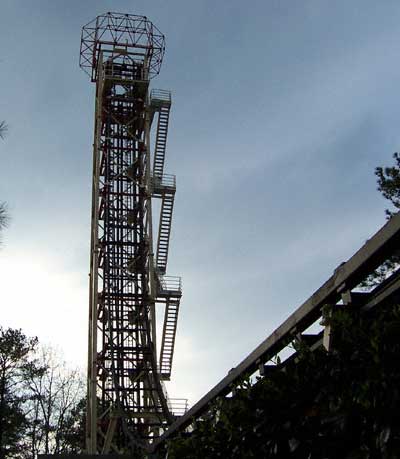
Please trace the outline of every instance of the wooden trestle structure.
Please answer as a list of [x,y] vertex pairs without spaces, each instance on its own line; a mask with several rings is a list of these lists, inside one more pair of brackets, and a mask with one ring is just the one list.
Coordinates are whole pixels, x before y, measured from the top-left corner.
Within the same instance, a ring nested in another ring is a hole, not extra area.
[[[309,298],[296,310],[268,337],[241,362],[227,374],[224,378],[181,417],[175,421],[161,437],[154,442],[151,448],[155,451],[164,449],[165,442],[181,432],[190,432],[196,428],[196,422],[206,416],[211,405],[218,397],[234,397],[234,389],[245,377],[254,376],[265,378],[273,371],[283,370],[287,364],[296,362],[296,352],[293,353],[293,341],[304,341],[313,351],[321,346],[330,347],[330,326],[320,327],[320,331],[310,333],[310,329],[323,323],[323,306],[347,308],[355,314],[368,314],[377,308],[387,305],[396,305],[400,300],[400,270],[398,266],[384,279],[377,280],[377,284],[370,289],[361,288],[363,284],[376,269],[392,258],[393,255],[398,256],[400,245],[400,212],[394,216],[347,261],[338,266],[331,277]],[[287,352],[291,348],[291,353]]]

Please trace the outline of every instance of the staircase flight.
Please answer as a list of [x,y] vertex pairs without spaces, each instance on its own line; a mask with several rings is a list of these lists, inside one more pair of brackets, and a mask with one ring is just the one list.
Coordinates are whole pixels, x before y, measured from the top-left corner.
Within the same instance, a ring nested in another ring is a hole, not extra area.
[[162,176],[164,171],[164,165],[168,130],[170,109],[171,105],[171,93],[164,90],[154,89],[151,91],[150,102],[150,106],[153,118],[155,113],[158,113],[154,156],[153,165],[153,172],[154,176]]
[[176,188],[176,179],[174,175],[164,174],[164,168],[170,109],[171,105],[171,96],[169,91],[157,90],[152,89],[150,99],[150,111],[152,123],[156,119],[157,125],[156,129],[155,148],[152,175],[152,197],[161,199],[160,213],[155,264],[155,275],[157,286],[157,293],[156,302],[165,304],[164,320],[159,360],[160,374],[162,380],[170,380],[172,365],[180,302],[182,294],[181,279],[177,277],[166,276],[167,265],[172,223],[172,218]]

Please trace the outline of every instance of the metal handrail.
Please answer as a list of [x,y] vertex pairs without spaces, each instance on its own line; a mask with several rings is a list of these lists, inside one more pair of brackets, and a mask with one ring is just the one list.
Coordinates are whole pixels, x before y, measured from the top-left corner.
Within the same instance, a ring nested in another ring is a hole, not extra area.
[[150,97],[151,101],[156,101],[171,102],[171,91],[159,89],[152,89],[150,93]]
[[[114,61],[110,60],[105,62],[104,62],[103,66],[104,70],[104,79],[112,78],[113,79],[118,78],[121,80],[127,80],[132,81],[132,76],[130,72],[124,72],[119,62],[114,63]],[[138,72],[134,79],[138,81],[147,81],[145,77],[145,70],[143,66]]]
[[189,399],[183,398],[169,398],[170,408],[171,412],[176,416],[182,416],[187,412],[189,407],[188,400]]
[[159,284],[161,292],[170,292],[168,291],[181,292],[182,290],[182,281],[181,277],[177,276],[167,276],[159,274],[158,277]]
[[153,189],[153,190],[157,191],[161,189],[168,189],[175,190],[176,188],[176,176],[172,174],[168,174],[158,175],[156,174],[151,177],[151,182]]

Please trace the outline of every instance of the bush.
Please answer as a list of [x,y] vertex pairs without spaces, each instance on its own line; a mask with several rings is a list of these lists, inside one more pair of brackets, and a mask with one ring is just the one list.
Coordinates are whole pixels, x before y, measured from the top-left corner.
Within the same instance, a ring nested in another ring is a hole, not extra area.
[[305,345],[298,345],[298,360],[252,384],[248,381],[243,382],[235,392],[235,397],[217,400],[205,418],[198,422],[192,434],[182,434],[168,443],[168,459],[223,458],[294,458],[298,459],[341,458],[400,458],[400,308],[396,307],[365,318],[345,309],[335,310],[330,320],[334,334],[334,348],[329,354],[322,348],[312,352]]

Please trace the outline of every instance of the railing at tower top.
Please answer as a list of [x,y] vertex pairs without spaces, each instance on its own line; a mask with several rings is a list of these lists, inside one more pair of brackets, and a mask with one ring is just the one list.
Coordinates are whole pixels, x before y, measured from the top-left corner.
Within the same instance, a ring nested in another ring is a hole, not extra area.
[[151,78],[159,73],[165,50],[165,37],[158,29],[147,17],[129,14],[124,14],[112,12],[108,12],[98,16],[83,27],[82,32],[80,52],[80,66],[91,78],[92,82],[97,81],[98,68],[98,64],[101,54],[109,54],[114,52],[116,47],[123,53],[134,55],[136,59],[146,64],[148,77]]
[[398,302],[400,295],[400,268],[369,292],[361,292],[357,290],[362,282],[397,251],[400,244],[400,212],[394,216],[346,262],[338,266],[331,277],[324,284],[236,367],[229,371],[228,375],[224,378],[169,428],[153,445],[154,449],[177,433],[183,431],[197,419],[206,413],[211,403],[218,398],[231,394],[236,384],[245,377],[259,372],[260,376],[268,375],[268,370],[272,368],[278,369],[283,367],[290,361],[295,361],[295,353],[278,365],[271,365],[271,361],[283,351],[287,350],[287,345],[297,339],[313,342],[311,349],[323,345],[323,340],[329,333],[308,334],[307,330],[322,318],[322,308],[326,305],[336,305],[347,298],[354,311],[365,313],[376,307],[393,301]]

